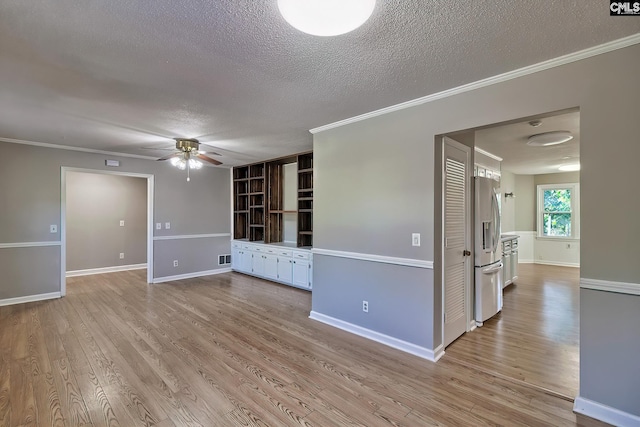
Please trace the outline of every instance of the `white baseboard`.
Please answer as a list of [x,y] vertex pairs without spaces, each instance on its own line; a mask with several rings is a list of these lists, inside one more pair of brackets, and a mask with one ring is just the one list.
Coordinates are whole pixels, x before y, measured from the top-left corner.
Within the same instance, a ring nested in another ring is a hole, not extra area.
[[89,269],[69,271],[66,272],[66,277],[74,277],[90,275],[126,271],[143,269],[147,269],[147,263],[141,264],[127,265],[107,267]]
[[584,278],[580,278],[580,287],[583,289],[587,289],[633,295],[640,295],[640,283],[630,283],[609,281]]
[[444,355],[444,350],[440,344],[434,351],[378,332],[313,311],[311,311],[309,318],[329,325],[380,343],[388,346],[417,356],[434,362]]
[[560,262],[544,260],[535,260],[535,264],[548,265],[554,266],[571,267],[579,268],[581,264],[577,263],[572,263]]
[[534,264],[535,262],[535,260],[531,259],[518,259],[518,263],[521,264]]
[[640,416],[634,415],[578,396],[574,402],[574,412],[580,414],[620,427],[625,427],[640,426]]
[[52,299],[61,298],[61,292],[54,292],[52,293],[41,294],[19,297],[11,298],[0,300],[0,306],[4,306],[34,302]]
[[183,274],[179,275],[162,277],[154,278],[152,283],[154,284],[186,279],[195,278],[231,272],[231,268],[223,268],[219,269],[204,271]]

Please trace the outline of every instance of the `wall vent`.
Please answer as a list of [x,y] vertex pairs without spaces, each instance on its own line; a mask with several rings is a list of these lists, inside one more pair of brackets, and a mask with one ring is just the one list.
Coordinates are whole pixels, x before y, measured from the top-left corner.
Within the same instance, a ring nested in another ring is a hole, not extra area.
[[231,255],[219,255],[218,260],[218,264],[221,265],[226,265],[231,264]]

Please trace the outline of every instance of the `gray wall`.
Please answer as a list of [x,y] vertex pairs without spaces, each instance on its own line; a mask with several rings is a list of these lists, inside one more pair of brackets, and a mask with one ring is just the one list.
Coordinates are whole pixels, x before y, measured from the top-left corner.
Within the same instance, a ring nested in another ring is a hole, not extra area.
[[511,192],[517,194],[515,187],[515,175],[510,172],[502,170],[501,172],[500,187],[502,195],[501,206],[501,228],[502,233],[517,231],[515,226],[516,208],[518,197],[514,198],[506,198],[504,195]]
[[533,175],[515,175],[514,179],[515,209],[515,217],[514,226],[517,231],[536,231],[536,200],[534,180]]
[[[634,179],[629,179],[640,155],[636,126],[640,97],[621,82],[635,81],[640,73],[640,44],[471,91],[322,132],[313,136],[316,177],[314,223],[314,240],[318,248],[431,260],[442,247],[436,240],[434,219],[440,207],[441,191],[434,183],[434,173],[442,166],[434,158],[436,135],[577,107],[581,113],[581,137],[582,277],[640,284],[640,266],[633,236],[640,236],[640,223],[637,219],[640,204]],[[625,341],[610,353],[582,352],[582,361],[592,369],[581,369],[581,396],[595,400],[599,398],[598,388],[614,384],[621,385],[606,400],[611,406],[621,408],[631,399],[640,402],[640,376],[636,364],[628,364],[628,355],[635,352],[640,336],[640,328],[632,333],[634,339]],[[358,291],[363,283],[344,283],[338,294],[328,279],[335,276],[321,263],[314,271],[313,310],[321,312],[327,309],[325,301]],[[433,324],[433,330],[424,330],[425,342],[431,342],[434,348],[441,343],[440,313],[434,306],[441,304],[440,298],[425,297],[413,322],[420,325]],[[423,286],[425,295],[438,295],[442,286],[440,277],[434,275],[433,282],[427,277],[413,278],[414,283],[402,286]],[[586,328],[581,333],[581,345],[587,350],[613,332]],[[357,319],[351,313],[349,319],[365,327],[398,321],[405,314],[401,309],[380,319]],[[399,294],[393,307],[415,304],[415,294]],[[605,292],[594,292],[595,304],[582,310],[582,316],[588,321],[597,300],[609,297]],[[349,271],[360,272],[356,259],[342,264],[342,274],[357,277]],[[415,248],[410,245],[410,232],[421,232],[423,247]],[[394,279],[377,285],[374,289],[387,292],[397,285]],[[617,227],[601,227],[602,218],[607,218]],[[636,310],[631,320],[637,322],[640,310]],[[594,377],[607,383],[598,385]]]
[[538,175],[534,175],[534,186],[537,193],[537,185],[553,184],[574,183],[580,183],[580,172],[560,172],[562,173],[542,174]]
[[640,325],[640,296],[619,294],[586,289],[580,291],[580,327],[581,335],[580,358],[580,394],[585,398],[640,416],[639,392],[640,384],[640,368],[637,363],[640,352],[640,341],[639,337]]
[[[0,243],[41,242],[54,242],[60,240],[60,233],[53,234],[49,233],[49,225],[54,224],[60,227],[61,197],[61,166],[99,170],[114,170],[105,166],[105,158],[120,159],[121,165],[116,171],[149,174],[155,175],[154,218],[155,222],[171,222],[171,229],[155,231],[155,235],[190,235],[197,234],[230,233],[230,181],[228,169],[207,167],[193,173],[191,182],[186,183],[186,174],[172,167],[169,163],[23,145],[0,142],[0,181],[12,184],[0,186]],[[19,248],[1,249],[0,299],[60,291],[60,247],[36,247],[29,249],[28,256],[22,257],[15,255],[25,253]],[[211,270],[221,268],[210,257],[208,251],[230,253],[229,236],[224,236],[204,247],[198,239],[187,239],[179,249],[164,249],[173,245],[172,240],[159,240],[154,242],[155,264],[159,272],[172,275]],[[172,267],[172,262],[177,256],[197,260],[198,270],[187,271]],[[29,161],[14,162],[15,158]],[[43,268],[33,268],[34,264]],[[155,277],[162,277],[156,272]]]
[[[66,255],[66,270],[70,271],[126,265],[147,263],[147,179],[141,178],[93,173],[68,172],[66,176],[66,234],[67,238]],[[125,220],[125,227],[120,227],[120,220]],[[120,253],[126,254],[124,259],[119,258]]]
[[[563,172],[559,173],[534,175],[513,175],[513,191],[517,198],[508,201],[507,204],[511,202],[514,207],[514,229],[509,231],[537,231],[537,185],[568,183],[580,183],[580,172]],[[503,172],[503,177],[509,172]],[[504,218],[503,220],[503,232],[504,231]]]

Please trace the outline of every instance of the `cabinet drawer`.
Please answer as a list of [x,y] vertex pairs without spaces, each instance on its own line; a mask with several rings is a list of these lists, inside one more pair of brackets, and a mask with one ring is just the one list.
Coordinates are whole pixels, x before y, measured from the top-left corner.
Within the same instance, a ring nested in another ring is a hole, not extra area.
[[239,242],[232,242],[232,248],[238,249],[242,248],[242,244]]
[[266,252],[266,248],[265,248],[261,246],[255,246],[251,249],[254,250],[256,252]]
[[244,244],[242,244],[242,249],[249,250],[254,250],[254,245]]
[[514,250],[518,248],[518,242],[517,240],[513,240],[511,244],[511,248]]
[[511,240],[507,240],[509,241],[503,241],[503,251],[507,251],[511,249]]
[[281,249],[275,249],[275,251],[274,253],[279,256],[286,257],[292,257],[292,252],[291,250]]
[[310,252],[300,252],[294,251],[293,254],[293,258],[296,259],[306,259],[306,260],[310,259]]

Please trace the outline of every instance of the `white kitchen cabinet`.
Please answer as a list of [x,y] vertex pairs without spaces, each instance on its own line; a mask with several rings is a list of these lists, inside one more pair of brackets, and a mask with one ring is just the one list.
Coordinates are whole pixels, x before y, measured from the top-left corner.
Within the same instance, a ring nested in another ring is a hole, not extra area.
[[503,272],[502,270],[503,278],[503,288],[513,283],[517,280],[518,262],[518,236],[510,236],[506,235],[502,237],[502,252]]
[[251,243],[235,240],[232,244],[232,270],[260,277],[269,280],[309,290],[312,288],[312,255],[310,251],[292,247],[288,244],[273,244]]

